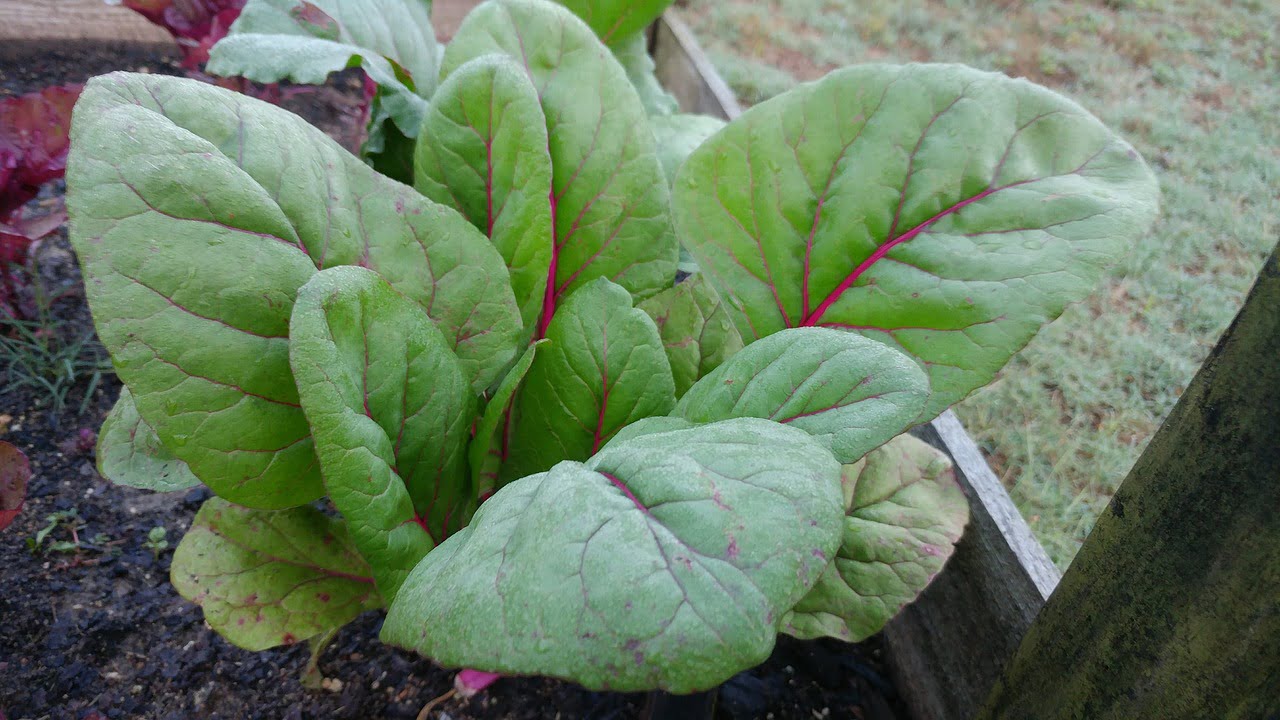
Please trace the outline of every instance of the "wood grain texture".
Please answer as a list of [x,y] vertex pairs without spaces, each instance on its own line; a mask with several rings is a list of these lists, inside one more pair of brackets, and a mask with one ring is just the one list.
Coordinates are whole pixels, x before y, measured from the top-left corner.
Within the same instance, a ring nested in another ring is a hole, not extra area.
[[669,10],[654,24],[651,50],[656,66],[656,75],[664,87],[676,97],[683,112],[701,114],[730,119],[737,117],[742,110],[735,97],[698,45],[692,33],[675,11]]
[[176,48],[169,34],[140,15],[123,7],[106,5],[102,0],[0,0],[0,57],[11,59],[46,48],[69,49],[79,43],[115,47],[136,47],[140,46]]
[[1119,489],[1039,617],[1034,622],[978,718],[982,720],[1159,720],[1174,718],[1266,719],[1280,717],[1280,443],[1280,249],[1277,245],[1243,307]]

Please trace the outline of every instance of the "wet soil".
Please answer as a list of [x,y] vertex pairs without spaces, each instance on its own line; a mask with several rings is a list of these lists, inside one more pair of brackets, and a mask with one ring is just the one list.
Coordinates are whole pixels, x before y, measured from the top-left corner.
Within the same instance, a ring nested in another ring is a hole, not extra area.
[[[309,654],[305,644],[255,653],[231,646],[204,624],[199,608],[181,599],[167,581],[171,554],[208,491],[201,489],[162,495],[113,486],[96,473],[91,439],[119,392],[119,382],[108,372],[91,391],[87,376],[74,385],[61,412],[54,412],[46,394],[15,386],[6,367],[0,367],[0,436],[28,454],[34,474],[25,510],[0,537],[0,720],[194,719],[275,720],[416,718],[425,703],[451,690],[453,674],[415,655],[383,646],[376,640],[382,614],[370,612],[342,630],[320,659],[324,688],[307,689],[299,682]],[[772,659],[721,687],[716,718],[796,720],[832,717],[883,720],[906,718],[887,680],[877,640],[854,646],[831,641],[802,642],[782,637]],[[536,678],[507,678],[472,700],[452,699],[437,706],[429,717],[458,720],[623,719],[641,717],[643,695],[590,692],[568,683]],[[34,248],[34,269],[45,296],[58,298],[48,305],[46,331],[69,343],[93,333],[75,261],[63,228]],[[90,52],[81,56],[68,51],[48,54],[17,67],[0,67],[0,94],[30,91],[48,83],[83,82],[90,75],[121,68],[180,74],[172,58]],[[291,98],[292,109],[350,143],[349,125],[359,85],[342,78],[324,93],[304,93]],[[79,520],[56,526],[36,549],[29,546],[53,513],[73,510]],[[167,548],[147,547],[149,532],[165,527]],[[86,357],[105,357],[94,339],[82,351]],[[62,192],[57,184],[45,196]]]

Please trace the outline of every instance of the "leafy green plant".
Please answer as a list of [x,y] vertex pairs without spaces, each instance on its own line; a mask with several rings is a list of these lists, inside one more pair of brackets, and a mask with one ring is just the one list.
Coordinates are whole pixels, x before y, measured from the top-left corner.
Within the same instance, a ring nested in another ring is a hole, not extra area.
[[[241,95],[181,79],[116,73],[90,82],[76,110],[68,177],[73,233],[99,332],[127,388],[99,437],[102,472],[122,484],[168,490],[201,481],[213,491],[173,555],[172,581],[221,635],[249,650],[325,637],[366,609],[388,608],[381,638],[454,667],[567,678],[593,688],[689,692],[710,687],[768,657],[778,633],[859,639],[875,632],[940,571],[968,517],[946,457],[904,433],[985,384],[1039,328],[1080,297],[1155,216],[1156,185],[1137,153],[1075,104],[1038,86],[954,65],[850,67],[756,107],[726,126],[667,112],[627,45],[665,3],[624,22],[598,2],[590,25],[545,0],[493,0],[475,9],[441,55],[418,2],[385,0],[382,15],[366,18],[345,3],[251,0],[209,64],[257,80],[316,78],[357,60],[377,79],[392,126],[414,146],[367,147],[371,168],[292,114]],[[393,150],[414,188],[377,173]],[[289,54],[266,52],[271,27],[293,37]],[[354,30],[387,23],[401,42]],[[312,503],[325,496],[340,517]]]
[[146,540],[142,545],[149,550],[157,559],[166,550],[170,547],[167,538],[167,531],[165,527],[161,526],[155,526],[149,532]]
[[[62,553],[77,552],[81,546],[79,532],[84,526],[84,520],[79,516],[78,509],[73,507],[67,510],[56,511],[46,516],[46,525],[36,531],[34,536],[27,539],[27,547],[33,554],[43,552],[55,552]],[[53,538],[46,547],[45,542],[57,530],[62,530],[63,539]]]

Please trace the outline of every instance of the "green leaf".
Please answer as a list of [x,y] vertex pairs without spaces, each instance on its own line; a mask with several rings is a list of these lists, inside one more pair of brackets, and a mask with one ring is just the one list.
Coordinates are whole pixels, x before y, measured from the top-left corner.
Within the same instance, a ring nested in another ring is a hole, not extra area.
[[249,0],[226,36],[212,48],[206,70],[215,75],[245,77],[256,82],[271,83],[287,80],[304,84],[323,84],[329,74],[358,65],[378,84],[380,89],[373,118],[385,110],[407,137],[416,137],[426,103],[436,86],[439,50],[430,19],[430,2],[420,0]]
[[637,93],[647,113],[654,119],[671,115],[679,110],[678,100],[661,85],[655,74],[656,66],[648,48],[648,38],[646,33],[636,32],[612,46],[613,54],[622,67]]
[[424,120],[415,151],[416,188],[430,199],[458,210],[489,238],[508,264],[512,285],[528,335],[532,334],[541,315],[552,252],[551,160],[545,120],[537,93],[521,66],[503,56],[493,55],[471,60],[452,73],[442,84]]
[[1148,228],[1156,214],[1158,191],[1153,175],[1134,150],[1076,104],[1032,83],[954,65],[867,65],[840,70],[750,109],[690,155],[675,184],[674,215],[681,238],[731,306],[742,309],[735,319],[747,342],[795,326],[827,326],[862,334],[905,351],[926,367],[934,389],[924,420],[984,385],[1047,322],[1092,290],[1105,268],[1119,259]]
[[641,31],[660,16],[673,0],[556,0],[586,22],[601,40],[607,44],[620,44]]
[[525,69],[538,93],[547,124],[553,173],[553,284],[545,296],[540,331],[545,330],[559,304],[575,290],[602,276],[617,283],[640,300],[669,287],[675,275],[677,248],[669,218],[669,191],[663,179],[643,108],[623,69],[587,26],[563,8],[542,0],[489,0],[470,13],[444,53],[443,72],[446,77],[474,58],[495,53],[513,58]]
[[473,481],[478,496],[482,498],[497,488],[499,470],[505,458],[515,395],[532,364],[538,347],[548,342],[541,339],[530,346],[504,378],[490,399],[481,418],[468,451]]
[[379,175],[295,115],[262,102],[200,82],[160,76],[118,73],[93,79],[82,93],[74,118],[67,176],[71,237],[86,275],[86,290],[100,336],[141,415],[162,443],[216,494],[248,507],[281,508],[313,500],[323,493],[315,455],[288,364],[288,323],[296,291],[321,267],[362,264],[377,271],[400,292],[422,304],[453,347],[477,390],[488,387],[513,359],[521,324],[501,257],[462,217]]
[[913,425],[929,397],[928,377],[910,359],[898,351],[854,334],[821,328],[795,328],[756,341],[700,380],[683,397],[673,414],[701,424],[736,417],[759,417],[794,426],[820,439],[842,464],[854,461]]
[[696,381],[719,366],[743,347],[741,336],[715,290],[702,275],[693,275],[681,283],[641,303],[638,307],[649,315],[657,325],[674,376],[676,397],[682,397]]
[[561,460],[585,460],[596,452],[621,428],[646,417],[668,414],[675,405],[674,382],[658,331],[648,314],[631,306],[631,298],[624,289],[601,278],[571,295],[547,328],[547,344],[538,352],[519,391],[512,413],[507,458],[500,471],[501,483],[548,469]]
[[725,127],[726,123],[721,119],[703,115],[687,114],[679,114],[662,117],[651,117],[651,123],[664,173],[670,183],[674,184],[678,172],[689,155],[710,137]]
[[161,492],[169,492],[186,489],[199,484],[199,480],[193,475],[185,463],[178,459],[162,445],[155,432],[139,415],[129,389],[122,386],[118,401],[104,420],[99,434],[96,452],[98,471],[105,478],[117,484]]
[[393,599],[401,582],[425,554],[452,531],[465,526],[477,499],[467,467],[466,446],[477,407],[470,385],[442,335],[419,305],[403,297],[373,272],[359,267],[339,267],[320,272],[300,290],[290,326],[292,363],[304,411],[310,424],[328,495],[349,523],[356,546],[372,565],[382,596]]
[[433,551],[413,572],[390,611],[381,635],[384,642],[416,650],[442,664],[513,674],[538,674],[568,679],[595,690],[632,691],[659,688],[680,694],[709,688],[766,659],[775,643],[777,622],[817,579],[838,545],[841,514],[837,463],[804,433],[767,421],[740,419],[696,428],[642,435],[611,446],[586,463],[567,462],[504,487],[483,505],[470,526]]
[[311,506],[278,511],[250,510],[214,497],[204,503],[173,555],[169,578],[181,596],[202,607],[207,624],[234,645],[254,651],[303,641],[349,622],[362,612],[382,606],[367,564],[353,548],[344,521],[326,516]]
[[902,435],[842,470],[848,508],[840,550],[815,586],[784,619],[782,631],[804,639],[827,635],[856,643],[876,633],[906,605],[915,600],[950,558],[968,520],[968,504],[946,455],[912,436]]

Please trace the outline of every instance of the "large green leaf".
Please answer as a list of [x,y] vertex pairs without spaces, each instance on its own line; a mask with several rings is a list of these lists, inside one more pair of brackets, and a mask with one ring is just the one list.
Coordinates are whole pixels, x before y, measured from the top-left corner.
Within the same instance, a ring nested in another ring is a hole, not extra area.
[[638,33],[659,17],[672,0],[556,0],[586,22],[602,41],[608,44],[617,44]]
[[1041,327],[1091,290],[1105,267],[1120,258],[1153,221],[1159,197],[1155,178],[1133,149],[1076,104],[1032,83],[952,65],[870,65],[843,69],[752,108],[691,154],[674,187],[674,214],[680,237],[737,313],[737,323],[748,342],[793,326],[822,326],[848,329],[904,350],[927,367],[934,389],[925,420],[985,384]]
[[519,391],[512,412],[506,460],[500,471],[501,483],[548,469],[561,460],[585,460],[599,450],[618,430],[642,418],[669,413],[675,404],[674,380],[658,331],[649,315],[631,306],[631,298],[623,288],[601,278],[571,295],[546,330],[547,343],[538,352]]
[[322,84],[330,73],[358,65],[380,86],[372,117],[376,127],[379,113],[389,114],[406,137],[416,137],[426,103],[436,86],[439,50],[430,19],[430,2],[424,0],[249,0],[224,39],[212,48],[206,70],[212,74],[245,77],[256,82],[271,83],[287,80],[305,84]]
[[480,57],[461,66],[443,82],[425,118],[415,151],[415,186],[427,197],[458,210],[489,237],[506,261],[527,334],[533,333],[542,311],[552,253],[552,168],[545,120],[536,91],[521,66],[502,55]]
[[545,0],[490,0],[470,13],[444,53],[443,72],[446,77],[473,58],[495,53],[510,56],[525,69],[537,90],[547,123],[553,172],[552,202],[554,241],[549,283],[539,330],[545,330],[559,304],[575,290],[601,276],[617,283],[641,300],[669,287],[675,274],[677,248],[669,217],[669,195],[642,105],[619,63],[585,24],[565,9]]
[[950,460],[941,452],[912,436],[902,435],[842,470],[847,509],[841,548],[816,585],[783,620],[782,631],[801,638],[829,636],[855,642],[875,634],[906,605],[915,600],[950,558],[968,520],[968,502],[956,481]]
[[712,422],[733,417],[759,417],[791,425],[816,436],[843,464],[855,461],[913,425],[929,397],[928,377],[909,358],[889,347],[851,333],[821,328],[794,328],[752,343],[699,381],[682,397],[673,414],[695,422]]
[[359,267],[339,267],[320,272],[299,291],[290,326],[290,355],[301,401],[312,431],[328,495],[349,523],[356,545],[372,565],[383,596],[392,599],[407,574],[436,543],[466,524],[477,500],[467,465],[466,449],[477,404],[464,372],[439,331],[419,305],[405,298],[373,272]]
[[516,393],[532,365],[538,347],[545,344],[547,340],[539,340],[530,346],[507,374],[489,399],[468,450],[473,482],[479,497],[483,498],[495,490],[499,479],[499,471],[507,455],[511,420]]
[[283,109],[203,83],[169,77],[118,73],[91,80],[76,107],[67,175],[71,236],[86,276],[86,291],[99,333],[142,416],[166,448],[216,493],[244,506],[283,508],[319,497],[323,492],[313,447],[288,364],[288,323],[296,290],[321,267],[350,264],[370,267],[425,308],[460,357],[475,389],[488,387],[514,356],[521,324],[501,257],[464,218],[377,174],[316,129]]
[[639,308],[651,316],[658,328],[672,370],[677,397],[682,397],[696,381],[713,370],[743,347],[742,339],[714,288],[699,274],[639,304]]
[[329,517],[310,506],[278,511],[250,510],[214,497],[204,503],[173,555],[169,577],[180,595],[203,607],[206,622],[232,644],[253,651],[300,642],[345,624],[364,611],[382,606],[368,566],[352,546],[344,521]]
[[162,492],[182,490],[199,484],[199,480],[193,475],[185,463],[175,457],[160,442],[154,431],[139,415],[128,387],[123,387],[117,402],[103,422],[99,434],[96,452],[99,474],[117,484]]
[[689,429],[645,434],[608,447],[585,464],[565,461],[547,472],[508,484],[484,504],[470,525],[431,553],[413,572],[390,611],[382,633],[383,641],[421,652],[443,664],[507,673],[547,675],[570,679],[592,689],[694,691],[709,688],[766,659],[775,643],[778,622],[823,571],[839,542],[841,502],[836,461],[803,432],[757,419],[741,419]]

